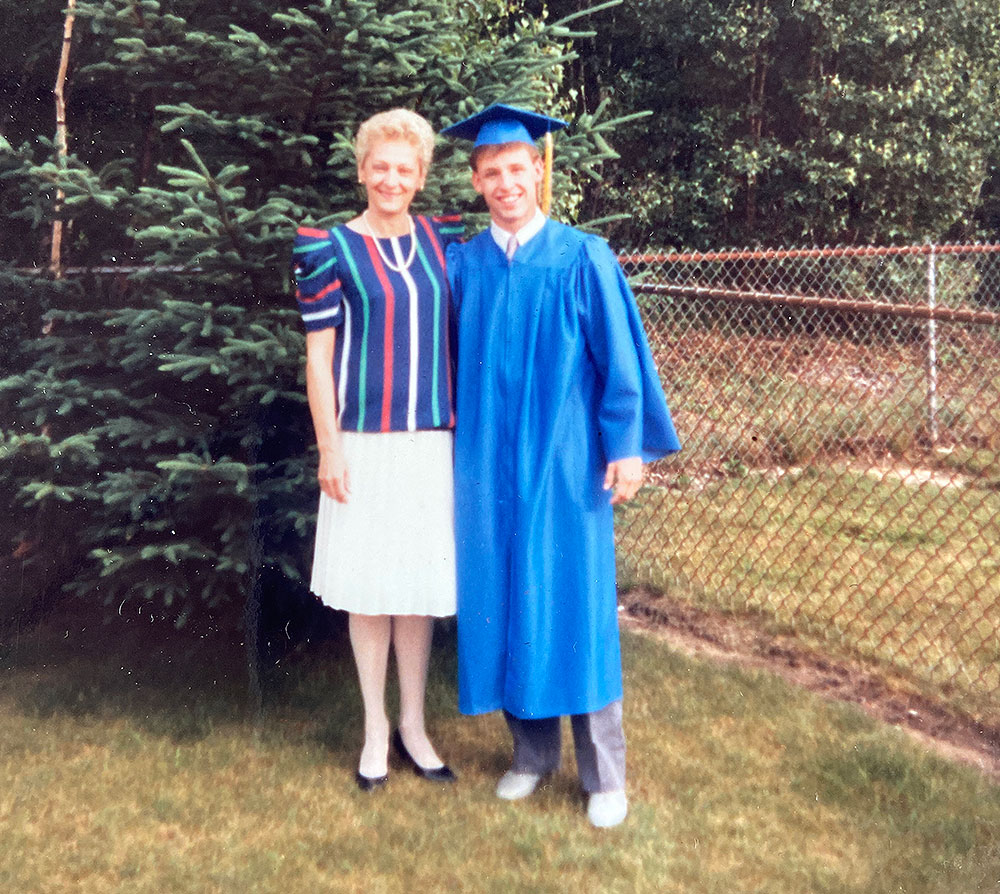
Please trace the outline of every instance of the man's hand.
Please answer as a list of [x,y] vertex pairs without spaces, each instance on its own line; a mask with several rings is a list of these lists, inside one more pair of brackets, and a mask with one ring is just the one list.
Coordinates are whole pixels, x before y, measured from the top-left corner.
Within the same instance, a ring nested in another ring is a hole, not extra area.
[[329,497],[341,503],[347,503],[350,492],[350,478],[343,452],[339,444],[334,447],[320,451],[320,457],[318,473],[318,481],[323,492]]
[[603,487],[607,490],[615,489],[611,501],[611,505],[617,505],[632,499],[638,491],[643,479],[643,467],[641,457],[636,456],[614,461],[608,464]]

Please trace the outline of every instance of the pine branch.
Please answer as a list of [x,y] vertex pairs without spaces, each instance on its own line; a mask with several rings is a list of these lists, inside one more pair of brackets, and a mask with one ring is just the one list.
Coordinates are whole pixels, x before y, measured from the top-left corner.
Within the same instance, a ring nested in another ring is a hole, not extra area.
[[263,291],[253,260],[248,256],[239,231],[233,222],[227,205],[219,187],[219,183],[212,175],[192,144],[186,139],[182,139],[181,143],[193,160],[204,178],[217,207],[220,221],[231,245],[242,262],[251,282],[251,287],[255,296],[261,295]]

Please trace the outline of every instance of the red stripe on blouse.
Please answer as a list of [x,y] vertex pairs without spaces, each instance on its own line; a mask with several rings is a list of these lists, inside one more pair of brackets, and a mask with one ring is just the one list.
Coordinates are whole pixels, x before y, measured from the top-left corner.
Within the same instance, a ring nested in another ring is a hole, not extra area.
[[306,227],[300,227],[296,230],[298,235],[316,238],[327,238],[329,235],[329,231],[325,230]]
[[296,297],[301,303],[308,304],[316,302],[333,292],[341,288],[341,281],[338,279],[326,286],[313,296],[302,296],[299,290],[296,291]]
[[[450,326],[446,326],[444,342],[446,378],[449,404],[452,408],[449,417],[449,427],[453,428],[455,423],[454,406],[454,395],[452,383],[450,348]],[[442,271],[446,271],[446,266],[444,254],[436,233],[425,217],[417,216],[418,220],[428,235],[439,261]],[[447,277],[445,275],[443,283],[445,291],[445,307],[450,308],[450,292]],[[453,218],[434,218],[438,220],[461,219],[457,215]]]
[[442,269],[445,270],[445,260],[442,248],[439,242],[437,235],[432,227],[424,216],[418,216],[417,219],[428,235],[437,256]]
[[375,271],[383,290],[385,301],[384,363],[382,389],[381,428],[383,432],[391,430],[391,403],[393,380],[394,308],[395,298],[393,290],[375,244],[373,237],[365,236],[365,243]]
[[[450,345],[451,340],[450,336],[452,328],[450,324],[450,298],[446,301],[445,305],[449,312],[449,319],[445,326],[444,343],[445,362],[448,402],[450,408],[449,423],[448,428],[455,428],[454,395],[454,391],[452,383],[452,367]],[[451,296],[446,278],[445,284],[446,292],[446,296]]]

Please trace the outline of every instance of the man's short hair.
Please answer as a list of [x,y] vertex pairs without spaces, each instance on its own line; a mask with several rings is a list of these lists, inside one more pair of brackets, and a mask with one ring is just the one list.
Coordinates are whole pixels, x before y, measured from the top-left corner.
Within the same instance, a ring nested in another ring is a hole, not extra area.
[[521,146],[526,147],[529,151],[533,160],[537,159],[541,157],[540,153],[537,148],[533,143],[527,143],[520,141],[498,144],[492,144],[482,145],[474,147],[469,157],[470,166],[473,171],[477,171],[479,160],[485,156],[491,157],[511,148]]

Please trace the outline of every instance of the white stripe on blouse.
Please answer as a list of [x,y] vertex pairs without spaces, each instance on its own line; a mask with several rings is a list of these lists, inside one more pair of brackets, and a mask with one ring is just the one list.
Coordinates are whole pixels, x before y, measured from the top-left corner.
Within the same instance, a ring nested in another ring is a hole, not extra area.
[[346,400],[348,371],[349,367],[348,363],[351,344],[352,321],[350,303],[345,301],[342,304],[345,313],[344,322],[342,327],[343,339],[340,369],[338,377],[338,425],[340,425],[344,412]]
[[416,431],[416,417],[419,351],[419,331],[417,286],[408,267],[404,267],[405,261],[399,239],[394,237],[391,241],[397,267],[401,268],[401,276],[407,288],[409,299],[409,333],[410,337],[409,354],[409,370],[407,416],[407,431]]

